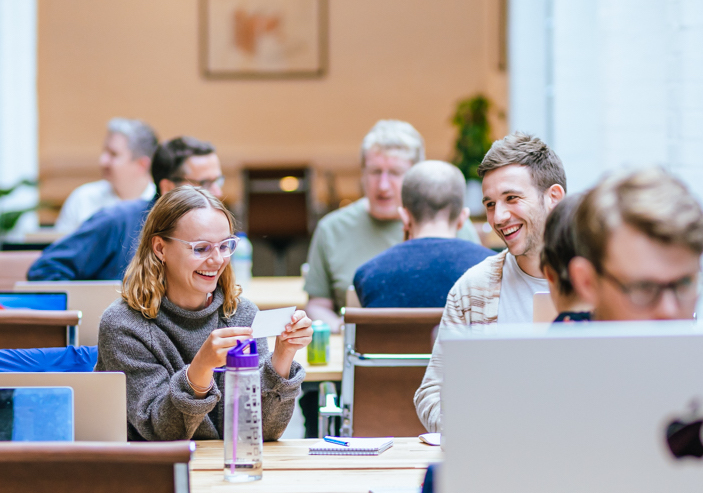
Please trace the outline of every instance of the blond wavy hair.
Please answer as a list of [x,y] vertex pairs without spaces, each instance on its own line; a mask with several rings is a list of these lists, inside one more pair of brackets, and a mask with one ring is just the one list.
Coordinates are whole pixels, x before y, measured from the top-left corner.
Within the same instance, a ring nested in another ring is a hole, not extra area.
[[[161,197],[156,203],[146,219],[140,238],[139,246],[126,271],[123,281],[122,297],[130,307],[141,312],[148,319],[156,318],[163,298],[166,292],[165,266],[154,252],[152,245],[154,237],[160,237],[169,242],[166,237],[171,236],[176,229],[180,219],[192,210],[210,208],[221,211],[228,220],[231,234],[235,233],[235,219],[221,201],[202,188],[190,186],[183,186],[170,191]],[[228,318],[235,314],[242,289],[236,283],[232,265],[228,263],[218,280],[218,285],[224,294],[223,315]]]

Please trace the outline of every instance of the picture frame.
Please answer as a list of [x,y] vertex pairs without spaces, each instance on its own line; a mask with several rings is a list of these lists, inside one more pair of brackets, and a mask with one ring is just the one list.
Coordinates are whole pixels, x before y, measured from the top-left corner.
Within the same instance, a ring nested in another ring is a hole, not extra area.
[[328,45],[328,0],[200,0],[200,66],[203,76],[210,79],[267,79],[290,78],[321,78],[327,73]]

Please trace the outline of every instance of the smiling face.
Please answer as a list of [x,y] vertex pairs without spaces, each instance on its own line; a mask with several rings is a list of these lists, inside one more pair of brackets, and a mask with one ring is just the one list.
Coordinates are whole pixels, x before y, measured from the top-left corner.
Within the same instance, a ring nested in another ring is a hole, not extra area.
[[369,214],[373,217],[380,220],[390,220],[399,219],[398,209],[402,204],[401,192],[403,177],[412,165],[411,160],[407,158],[406,153],[399,151],[372,151],[367,152],[365,159],[365,164],[362,175],[362,182],[365,194],[369,202]]
[[515,164],[504,166],[486,173],[483,179],[483,202],[486,209],[488,222],[501,239],[505,242],[511,254],[517,257],[522,256],[539,255],[542,247],[542,240],[546,218],[549,212],[559,200],[554,201],[550,195],[549,190],[542,194],[533,184],[529,167]]
[[[219,277],[229,263],[230,257],[223,258],[216,248],[208,258],[195,258],[191,245],[155,236],[153,243],[154,253],[164,262],[166,282],[166,295],[169,300],[182,308],[193,310],[201,309],[206,305],[207,295],[215,290]],[[181,218],[171,236],[188,242],[205,241],[218,243],[232,235],[227,217],[221,211],[208,207],[209,208],[191,210]]]

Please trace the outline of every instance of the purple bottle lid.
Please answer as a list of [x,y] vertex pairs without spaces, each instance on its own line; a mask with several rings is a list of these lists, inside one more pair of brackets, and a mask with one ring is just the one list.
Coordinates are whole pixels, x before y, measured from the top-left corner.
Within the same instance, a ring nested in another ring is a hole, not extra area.
[[[249,339],[245,341],[237,341],[236,346],[229,350],[227,354],[227,362],[226,366],[229,368],[258,368],[259,362],[257,346],[255,339]],[[243,353],[246,347],[250,348],[250,353]]]

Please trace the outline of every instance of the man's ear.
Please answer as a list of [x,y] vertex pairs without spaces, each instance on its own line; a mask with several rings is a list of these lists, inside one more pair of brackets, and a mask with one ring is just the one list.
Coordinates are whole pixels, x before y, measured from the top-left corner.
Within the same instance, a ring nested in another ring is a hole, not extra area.
[[136,160],[136,161],[141,169],[147,174],[149,174],[151,167],[151,160],[150,158],[146,156],[142,156]]
[[176,184],[172,181],[168,179],[164,178],[158,182],[159,193],[162,195],[176,188]]
[[595,306],[597,297],[598,284],[597,279],[597,273],[592,263],[584,257],[577,256],[572,259],[569,264],[569,274],[573,287],[580,298],[584,301]]
[[163,262],[165,261],[164,248],[165,242],[163,238],[159,236],[154,236],[152,239],[152,249],[157,258]]
[[554,184],[545,191],[544,196],[547,208],[550,211],[564,198],[565,194],[565,190],[560,184]]
[[411,214],[406,208],[402,207],[398,207],[398,212],[401,220],[403,224],[404,236],[404,241],[412,239],[411,232],[412,225],[414,220]]
[[466,220],[469,218],[470,214],[470,210],[468,207],[464,207],[461,211],[458,218],[457,223],[457,228],[456,226],[457,231],[461,230]]

